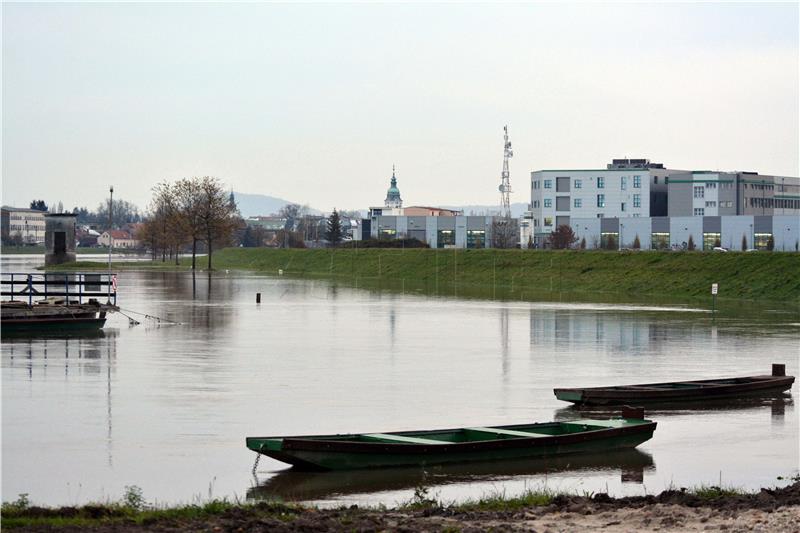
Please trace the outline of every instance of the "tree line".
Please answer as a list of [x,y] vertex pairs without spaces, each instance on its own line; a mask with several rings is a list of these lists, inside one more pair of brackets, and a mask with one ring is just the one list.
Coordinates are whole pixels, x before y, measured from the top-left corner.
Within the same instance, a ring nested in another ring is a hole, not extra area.
[[168,257],[174,257],[176,262],[182,250],[190,248],[192,256],[192,269],[196,269],[196,256],[201,246],[207,254],[207,267],[211,270],[212,252],[218,247],[228,245],[231,241],[235,232],[243,223],[232,197],[226,192],[218,178],[207,176],[181,179],[174,182],[165,181],[153,187],[153,195],[149,208],[149,215],[138,236],[150,249],[154,259],[160,255],[164,262]]
[[[76,223],[83,225],[97,225],[108,228],[109,218],[109,202],[101,202],[93,212],[85,207],[75,207],[71,210],[65,210],[62,201],[54,202],[49,206],[43,199],[34,199],[29,203],[30,209],[46,212],[51,210],[55,213],[61,213],[68,212],[76,215]],[[135,204],[122,199],[117,199],[112,201],[111,213],[112,229],[121,227],[129,223],[140,223],[143,217]]]

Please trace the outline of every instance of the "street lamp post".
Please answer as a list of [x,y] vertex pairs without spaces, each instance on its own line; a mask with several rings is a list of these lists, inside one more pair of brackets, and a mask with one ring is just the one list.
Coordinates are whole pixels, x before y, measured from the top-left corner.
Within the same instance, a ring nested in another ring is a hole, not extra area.
[[109,292],[110,288],[111,265],[112,257],[111,257],[113,245],[112,227],[113,223],[113,195],[114,189],[112,184],[109,190],[110,194],[109,207],[109,223],[108,234],[109,238],[108,243],[108,259],[109,281]]

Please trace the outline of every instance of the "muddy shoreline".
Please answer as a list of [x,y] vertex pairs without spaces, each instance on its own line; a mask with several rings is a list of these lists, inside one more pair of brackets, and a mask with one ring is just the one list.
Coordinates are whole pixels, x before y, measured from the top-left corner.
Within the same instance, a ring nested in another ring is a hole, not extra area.
[[547,504],[491,510],[467,506],[441,506],[433,502],[389,510],[356,507],[333,509],[320,509],[270,503],[228,507],[204,516],[174,516],[167,510],[145,517],[128,516],[119,508],[100,506],[49,508],[30,507],[10,514],[4,509],[2,527],[19,531],[70,531],[87,530],[103,532],[126,531],[182,532],[187,531],[232,532],[247,531],[282,532],[319,531],[502,531],[567,531],[600,529],[611,532],[634,531],[800,531],[800,480],[784,488],[762,489],[758,493],[734,494],[708,498],[683,490],[669,490],[653,496],[615,498],[599,493],[591,497],[558,495]]

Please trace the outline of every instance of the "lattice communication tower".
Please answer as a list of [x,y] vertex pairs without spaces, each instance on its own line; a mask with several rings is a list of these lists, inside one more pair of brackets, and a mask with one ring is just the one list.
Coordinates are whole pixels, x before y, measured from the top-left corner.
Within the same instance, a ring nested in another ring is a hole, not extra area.
[[504,128],[504,150],[503,167],[501,177],[501,183],[498,189],[501,194],[501,199],[503,214],[507,218],[511,216],[510,201],[511,186],[510,185],[509,160],[513,155],[512,147],[508,135],[508,130],[507,125]]

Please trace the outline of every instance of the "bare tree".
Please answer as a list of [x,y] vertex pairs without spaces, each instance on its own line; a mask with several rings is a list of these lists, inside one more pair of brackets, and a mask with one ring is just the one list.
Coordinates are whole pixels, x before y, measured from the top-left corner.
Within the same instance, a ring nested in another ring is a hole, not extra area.
[[214,244],[227,244],[238,225],[238,213],[234,204],[229,201],[229,197],[218,178],[206,176],[201,178],[195,178],[199,192],[199,202],[196,220],[199,224],[199,230],[202,240],[206,243],[208,260],[207,267],[210,271],[212,267],[212,255]]
[[515,248],[519,241],[519,230],[517,220],[510,217],[494,217],[492,223],[492,248]]

